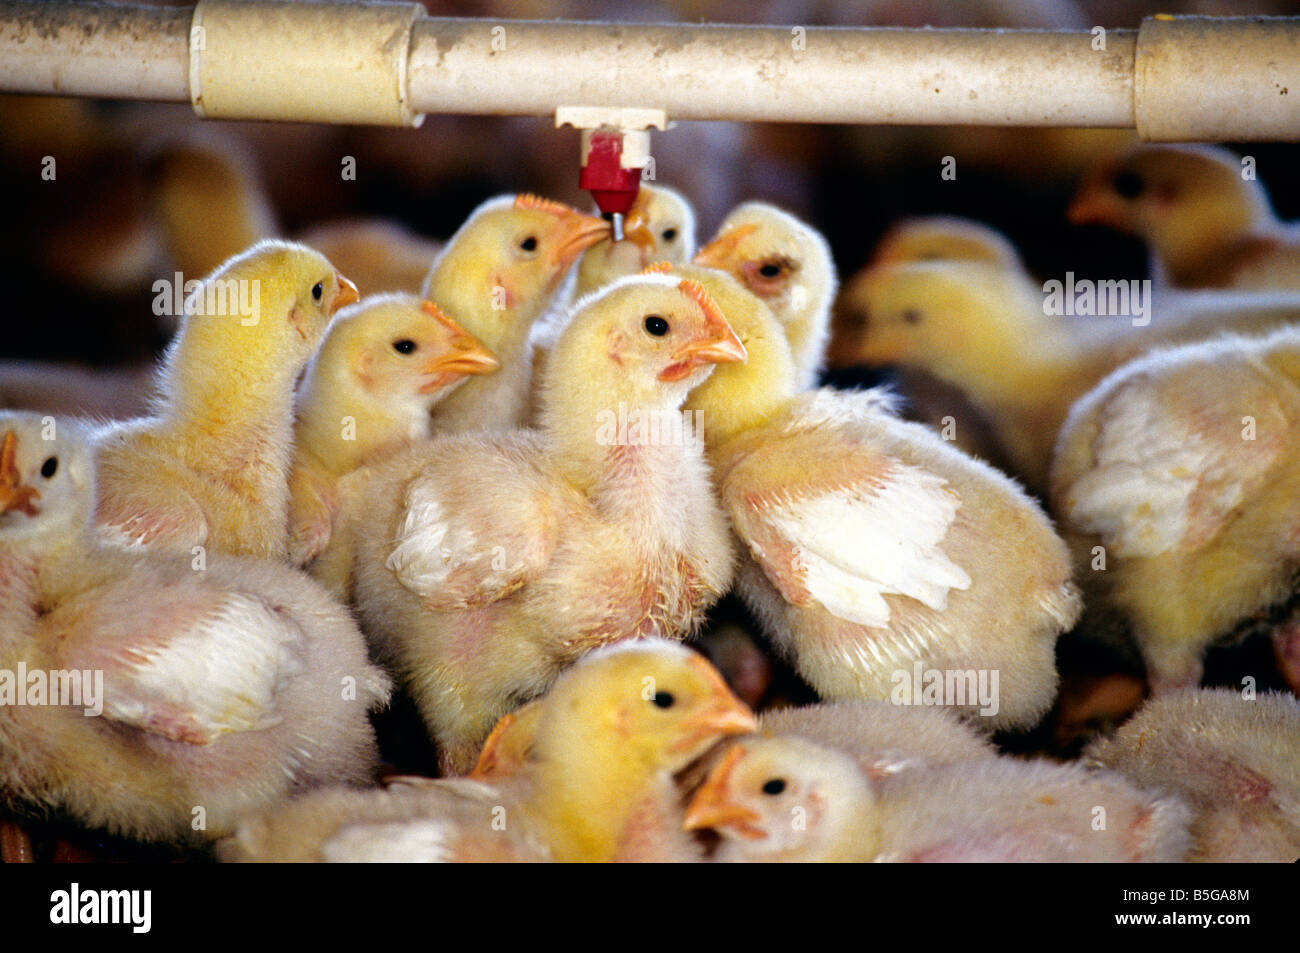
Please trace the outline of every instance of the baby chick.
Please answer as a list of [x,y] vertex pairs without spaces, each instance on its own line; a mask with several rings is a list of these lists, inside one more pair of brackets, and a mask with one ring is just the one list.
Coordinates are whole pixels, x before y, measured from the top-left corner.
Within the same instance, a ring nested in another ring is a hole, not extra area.
[[[290,558],[301,566],[319,557],[331,543],[339,480],[346,474],[428,436],[430,409],[473,375],[492,373],[499,365],[493,356],[433,303],[409,294],[392,293],[370,297],[336,315],[298,390],[290,508]],[[317,577],[338,593],[347,589],[339,574],[347,574],[351,559],[351,544],[339,540]]]
[[580,254],[610,235],[610,224],[559,203],[529,195],[495,198],[479,206],[451,239],[423,284],[422,295],[438,304],[493,353],[502,365],[498,373],[471,381],[433,409],[433,428],[444,433],[513,428],[523,425],[528,408],[532,367],[530,336],[535,321],[546,311],[561,281]]
[[558,861],[698,860],[698,848],[682,831],[681,804],[672,777],[723,737],[753,730],[755,718],[726,688],[720,677],[700,656],[676,644],[651,638],[632,640],[592,652],[559,677],[549,695],[531,705],[537,729],[535,744],[516,776],[488,785],[465,780],[413,782],[366,794],[317,793],[249,820],[222,850],[230,860],[433,860],[550,859]]
[[794,362],[798,390],[814,387],[823,366],[830,321],[830,310],[837,291],[837,278],[830,250],[824,238],[814,229],[794,217],[766,203],[750,202],[738,206],[726,217],[715,238],[695,255],[694,263],[731,273],[769,307],[784,329]]
[[748,738],[735,744],[693,799],[685,814],[688,829],[712,828],[724,837],[715,859],[724,862],[1168,862],[1180,860],[1187,848],[1189,812],[1180,801],[1140,791],[1115,774],[1085,771],[1077,766],[990,758],[906,773],[885,783],[873,784],[848,755],[798,738]]
[[1295,429],[1300,419],[1300,329],[1289,329],[1261,339],[1230,338],[1155,352],[1118,369],[1075,405],[1062,431],[1052,466],[1051,491],[1054,507],[1086,570],[1083,577],[1128,619],[1147,664],[1149,683],[1155,693],[1198,684],[1206,646],[1293,594],[1300,561],[1300,448]]
[[[388,678],[367,662],[364,641],[345,610],[302,574],[271,562],[215,557],[202,568],[148,553],[125,553],[98,543],[93,534],[94,482],[92,449],[73,424],[27,413],[0,412],[0,671],[27,671],[28,704],[0,703],[0,798],[34,807],[65,811],[84,824],[141,839],[190,842],[229,833],[238,813],[266,806],[291,792],[323,783],[356,783],[368,780],[377,764],[368,711],[388,700]],[[32,674],[47,673],[50,694],[38,705],[31,697]],[[56,684],[73,690],[54,698]]]
[[1136,784],[1161,789],[1184,798],[1193,808],[1192,836],[1194,843],[1188,859],[1205,862],[1297,862],[1300,852],[1300,700],[1282,693],[1264,693],[1246,700],[1237,689],[1189,690],[1151,700],[1111,738],[1098,740],[1085,753],[1085,758],[1122,774]]
[[1233,328],[1244,333],[1258,333],[1300,320],[1300,299],[1293,295],[1235,295],[1167,291],[1150,301],[1149,325],[1135,327],[1129,317],[1067,317],[1046,315],[1043,287],[1022,270],[971,261],[927,261],[868,268],[852,280],[839,300],[836,329],[829,356],[831,366],[897,365],[922,371],[958,388],[990,423],[1014,469],[1035,491],[1044,489],[1053,445],[1071,404],[1120,364],[1160,344],[1203,339]]
[[712,492],[700,442],[679,411],[685,396],[719,364],[744,360],[745,350],[702,288],[688,280],[652,275],[628,278],[585,300],[557,343],[549,365],[539,430],[459,435],[414,448],[367,473],[367,502],[349,516],[359,521],[355,593],[367,630],[398,667],[452,770],[467,771],[496,719],[548,687],[560,671],[590,649],[618,639],[650,635],[680,638],[692,633],[731,582],[731,539]]
[[189,551],[196,546],[230,554],[281,557],[287,553],[288,480],[292,440],[293,383],[313,353],[333,312],[358,299],[356,288],[321,255],[301,245],[266,240],[227,262],[188,297],[181,329],[159,371],[157,412],[151,417],[108,425],[98,436],[99,519],[123,545],[159,545]]
[[911,700],[918,682],[913,669],[975,673],[999,680],[998,704],[982,706],[965,694],[960,707],[967,715],[984,708],[982,722],[990,728],[1032,725],[1048,708],[1057,686],[1054,641],[1080,615],[1080,599],[1071,579],[1070,554],[1038,506],[1004,475],[953,448],[926,427],[898,420],[886,395],[822,390],[798,394],[794,363],[780,326],[766,308],[729,276],[688,265],[677,271],[706,285],[751,355],[745,364],[719,369],[687,399],[704,423],[709,457],[722,505],[749,554],[739,567],[736,590],[765,628],[768,636],[823,698]]
[[1155,272],[1171,286],[1191,288],[1300,289],[1300,232],[1276,219],[1261,181],[1247,176],[1241,158],[1217,145],[1143,145],[1098,165],[1089,173],[1069,209],[1069,218],[1075,224],[1100,223],[1143,238],[1150,246]]

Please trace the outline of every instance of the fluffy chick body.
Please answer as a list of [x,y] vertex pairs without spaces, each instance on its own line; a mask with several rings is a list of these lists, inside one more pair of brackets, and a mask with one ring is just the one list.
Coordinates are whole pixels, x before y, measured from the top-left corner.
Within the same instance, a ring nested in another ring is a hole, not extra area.
[[302,574],[281,565],[241,558],[213,558],[202,572],[160,553],[123,553],[96,542],[91,526],[94,499],[92,454],[71,423],[56,422],[57,435],[47,440],[42,417],[0,415],[0,430],[7,433],[0,485],[0,666],[6,670],[103,672],[102,717],[87,717],[79,707],[0,705],[0,788],[6,797],[34,807],[64,810],[83,823],[144,840],[194,841],[229,833],[237,815],[318,783],[363,782],[371,776],[378,758],[366,712],[388,700],[389,679],[367,661],[364,640],[345,610]]
[[1157,692],[1199,683],[1205,647],[1243,620],[1290,597],[1300,560],[1300,470],[1295,426],[1300,417],[1300,331],[1285,330],[1261,339],[1228,338],[1153,353],[1112,373],[1073,408],[1060,436],[1052,468],[1052,500],[1081,567],[1096,563],[1096,545],[1105,553],[1105,569],[1088,572],[1082,578],[1127,618],[1147,664],[1149,681]]
[[1206,862],[1295,862],[1300,856],[1300,701],[1284,693],[1263,693],[1247,700],[1237,689],[1187,690],[1151,700],[1111,737],[1098,740],[1086,750],[1084,758],[1124,775],[1134,783],[1166,791],[1185,799],[1193,809],[1191,860]]
[[899,692],[901,672],[911,697],[913,665],[940,670],[999,671],[999,711],[979,720],[991,727],[1031,724],[1049,708],[1057,684],[1054,639],[1074,623],[1082,607],[1071,577],[1070,553],[1040,509],[1012,480],[949,446],[929,429],[897,419],[887,396],[822,390],[796,394],[792,362],[779,326],[730,276],[678,269],[701,280],[732,320],[751,357],[742,368],[721,368],[686,401],[702,417],[719,498],[749,556],[741,561],[735,587],[773,640],[824,699],[890,699]]
[[[614,430],[618,414],[681,424],[680,403],[717,360],[737,360],[744,351],[710,303],[682,289],[677,281],[649,275],[616,284],[580,309],[555,348],[540,430],[458,435],[415,448],[364,474],[370,486],[367,505],[353,517],[378,528],[359,533],[355,594],[368,631],[400,669],[452,769],[466,771],[496,719],[546,689],[561,670],[589,650],[615,640],[656,635],[679,638],[694,632],[730,582],[733,563],[729,532],[713,496],[700,441],[679,429],[675,437],[623,436]],[[644,314],[674,328],[661,339],[641,329]]]
[[182,327],[160,370],[157,412],[152,417],[107,425],[96,437],[99,492],[98,518],[108,538],[126,545],[156,545],[188,551],[196,545],[227,554],[282,558],[287,552],[288,481],[292,443],[292,393],[295,380],[319,343],[332,310],[357,300],[356,289],[319,254],[303,246],[267,240],[226,263],[189,297]]

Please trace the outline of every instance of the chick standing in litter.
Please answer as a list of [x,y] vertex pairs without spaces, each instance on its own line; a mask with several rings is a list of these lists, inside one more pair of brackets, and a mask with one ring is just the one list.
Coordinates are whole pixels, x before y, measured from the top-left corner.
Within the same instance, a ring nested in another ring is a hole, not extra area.
[[1219,146],[1147,144],[1100,164],[1089,173],[1069,209],[1070,220],[1077,224],[1100,223],[1144,238],[1152,251],[1154,273],[1170,286],[1187,288],[1300,289],[1300,230],[1277,221],[1262,183],[1254,175],[1254,160],[1246,161]]
[[830,310],[837,291],[837,278],[830,250],[824,238],[814,229],[781,210],[762,202],[748,202],[737,207],[726,217],[715,238],[695,255],[694,263],[731,273],[753,294],[764,302],[781,324],[788,339],[796,373],[796,386],[801,390],[815,386],[823,366],[830,321]]
[[1171,862],[1180,860],[1188,846],[1189,809],[1177,799],[1139,790],[1114,773],[1085,771],[1077,766],[990,758],[905,773],[888,781],[873,783],[846,754],[797,738],[757,738],[738,741],[693,798],[686,815],[689,829],[712,828],[724,837],[715,859],[725,862]]
[[538,730],[533,751],[514,776],[487,785],[464,780],[398,782],[386,792],[319,792],[249,819],[221,850],[226,859],[294,861],[468,861],[497,859],[574,861],[697,860],[700,851],[681,830],[683,809],[672,777],[723,737],[751,731],[756,721],[702,658],[679,645],[647,638],[592,652],[560,677],[549,694],[532,705]]
[[331,314],[358,299],[356,288],[319,254],[303,246],[267,240],[227,262],[188,297],[181,329],[160,370],[158,408],[153,417],[109,425],[96,437],[99,492],[98,518],[110,538],[125,545],[157,545],[189,552],[195,546],[230,554],[282,558],[287,552],[288,480],[292,449],[293,384],[321,339]]
[[424,282],[421,296],[434,301],[499,359],[502,369],[490,376],[472,380],[433,410],[433,430],[442,433],[515,428],[526,422],[532,374],[531,333],[535,321],[548,309],[561,281],[582,252],[609,236],[610,224],[559,203],[529,195],[496,198],[480,205],[451,239]]
[[408,294],[394,293],[370,297],[336,315],[298,390],[290,511],[290,558],[301,566],[332,550],[316,576],[338,593],[347,588],[339,574],[346,574],[351,558],[351,542],[331,541],[341,478],[365,464],[373,463],[429,435],[429,410],[472,375],[493,373],[499,365],[494,356],[433,303]]
[[[96,542],[93,531],[94,483],[92,450],[73,424],[29,414],[0,413],[0,670],[30,673],[18,690],[28,692],[34,673],[48,676],[50,696],[20,704],[0,693],[0,795],[5,801],[67,812],[82,823],[139,839],[192,843],[231,832],[237,814],[266,806],[294,791],[324,783],[360,783],[369,780],[378,760],[367,712],[388,700],[389,679],[367,661],[363,638],[346,612],[300,572],[265,561],[216,557],[199,566],[150,553],[127,554]],[[68,677],[79,678],[80,692],[55,698]]]
[[1148,682],[1156,693],[1199,684],[1206,647],[1293,596],[1300,547],[1300,330],[1289,329],[1261,339],[1230,338],[1155,352],[1116,371],[1076,404],[1063,428],[1052,465],[1052,504],[1078,554],[1081,578],[1127,618],[1147,664]]
[[399,670],[440,747],[445,766],[463,772],[473,765],[478,748],[499,716],[544,691],[563,668],[594,647],[624,638],[654,635],[681,638],[697,630],[705,610],[724,593],[732,577],[730,534],[712,492],[701,444],[680,412],[682,400],[719,364],[744,360],[745,350],[702,288],[693,282],[659,276],[637,276],[585,300],[557,343],[550,360],[539,429],[442,438],[394,458],[367,475],[370,503],[353,517],[372,529],[358,533],[355,594],[367,630]]
[[990,728],[1032,725],[1049,707],[1057,686],[1054,642],[1077,618],[1081,608],[1067,549],[1042,512],[1013,482],[986,465],[955,450],[927,428],[894,417],[888,396],[822,390],[798,394],[794,365],[779,323],[730,276],[689,265],[676,271],[702,282],[734,325],[750,356],[745,365],[719,369],[689,397],[686,406],[701,415],[719,498],[749,556],[739,565],[737,589],[776,646],[790,657],[802,676],[826,699],[912,699],[927,671],[985,672],[986,690],[999,701],[983,705],[965,691],[958,707]]
[[1264,693],[1246,698],[1239,689],[1183,691],[1150,701],[1112,737],[1095,742],[1084,754],[1085,759],[1121,773],[1132,782],[1176,794],[1191,804],[1194,814],[1191,830],[1194,844],[1188,859],[1203,862],[1296,862],[1300,857],[1300,700],[1283,693]]

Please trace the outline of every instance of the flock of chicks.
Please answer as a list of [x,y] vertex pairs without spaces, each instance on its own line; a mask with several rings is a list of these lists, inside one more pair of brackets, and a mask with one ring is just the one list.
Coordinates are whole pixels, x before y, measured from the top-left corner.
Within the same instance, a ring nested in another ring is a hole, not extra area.
[[[1290,424],[1300,403],[1300,298],[1237,289],[1300,287],[1299,242],[1269,218],[1267,201],[1217,150],[1140,149],[1090,179],[1076,210],[1147,235],[1165,276],[1149,328],[1087,327],[1043,315],[1042,291],[1001,236],[973,223],[929,219],[899,228],[839,298],[829,247],[811,227],[762,202],[740,205],[697,253],[691,209],[673,190],[646,185],[618,243],[603,220],[531,195],[485,202],[439,252],[422,285],[365,296],[310,244],[265,239],[222,263],[193,293],[158,374],[156,411],[138,420],[100,424],[19,410],[0,413],[0,670],[103,671],[102,716],[63,706],[0,706],[0,795],[16,816],[42,810],[142,841],[212,844],[229,860],[1293,860],[1300,856],[1300,706],[1291,694],[1197,689],[1205,647],[1264,617],[1273,624],[1280,672],[1300,682],[1300,629],[1286,613],[1300,559],[1299,445]],[[1154,697],[1113,736],[1095,741],[1082,765],[1022,760],[996,752],[990,734],[1033,727],[1057,698],[1056,639],[1082,621],[1104,639],[1131,632],[1145,660]],[[703,656],[682,645],[731,591],[823,703],[754,715]],[[368,715],[388,702],[394,679],[413,700],[438,751],[443,778],[396,777],[377,788],[378,755]],[[832,364],[898,364],[941,380],[952,392],[903,408],[892,393],[816,387],[827,353]],[[914,672],[995,673],[995,699],[897,697]],[[923,422],[977,416],[993,437],[987,448]],[[1048,502],[1048,509],[976,453],[993,457]],[[6,824],[6,854],[28,854],[20,827]],[[1233,292],[1178,292],[1192,278]]]

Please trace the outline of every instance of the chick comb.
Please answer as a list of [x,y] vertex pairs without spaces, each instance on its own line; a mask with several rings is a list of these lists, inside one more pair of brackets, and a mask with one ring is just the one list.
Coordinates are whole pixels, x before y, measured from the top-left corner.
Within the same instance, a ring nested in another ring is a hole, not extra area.
[[514,203],[514,208],[521,209],[533,209],[550,213],[558,216],[568,214],[573,211],[569,206],[561,202],[543,197],[532,193],[522,193],[516,196]]
[[421,310],[440,323],[448,326],[455,325],[454,320],[432,300],[426,299],[421,301],[420,306]]
[[704,312],[707,318],[725,321],[724,317],[713,299],[699,282],[693,279],[685,279],[678,284],[678,288],[697,302]]
[[674,265],[670,262],[665,260],[661,260],[650,264],[643,269],[641,273],[645,275],[666,274],[672,272]]

